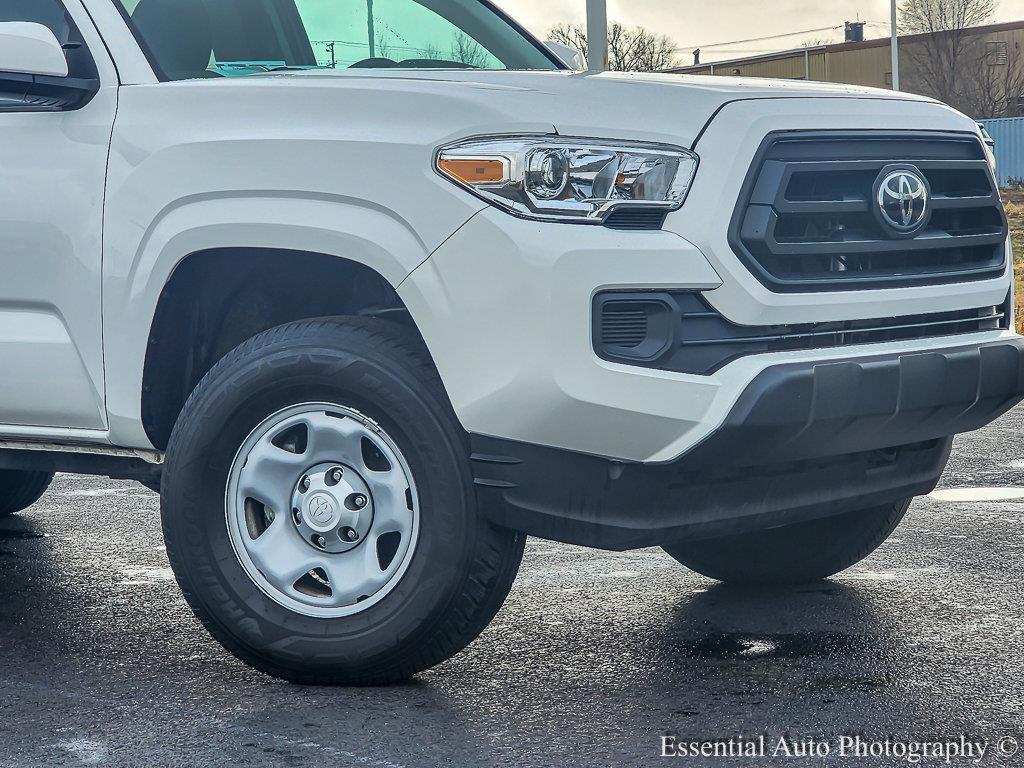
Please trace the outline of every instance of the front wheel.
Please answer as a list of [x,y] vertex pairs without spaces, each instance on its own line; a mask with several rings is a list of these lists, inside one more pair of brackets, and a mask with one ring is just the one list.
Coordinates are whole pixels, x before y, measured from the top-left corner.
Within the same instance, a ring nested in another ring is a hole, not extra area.
[[525,536],[491,526],[477,512],[466,443],[430,360],[416,338],[386,322],[354,319],[302,322],[274,329],[243,344],[215,367],[192,394],[172,434],[161,484],[162,511],[168,555],[188,602],[212,635],[241,660],[276,677],[308,684],[387,684],[401,681],[452,656],[474,639],[489,623],[505,600],[521,561]]
[[684,566],[712,579],[739,585],[792,584],[819,581],[845,570],[866,558],[885,542],[901,523],[910,505],[910,499],[899,502],[769,530],[705,540],[688,541],[665,546],[665,551]]

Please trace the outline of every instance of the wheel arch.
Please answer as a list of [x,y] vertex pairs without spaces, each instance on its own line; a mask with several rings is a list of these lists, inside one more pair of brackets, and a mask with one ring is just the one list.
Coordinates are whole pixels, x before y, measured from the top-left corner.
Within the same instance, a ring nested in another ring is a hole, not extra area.
[[141,422],[151,443],[159,449],[165,449],[177,417],[189,395],[206,373],[235,346],[263,331],[289,322],[328,316],[373,316],[416,327],[405,305],[389,281],[377,271],[360,262],[325,253],[272,248],[211,248],[187,255],[177,265],[164,286],[154,311],[146,350],[141,393]]

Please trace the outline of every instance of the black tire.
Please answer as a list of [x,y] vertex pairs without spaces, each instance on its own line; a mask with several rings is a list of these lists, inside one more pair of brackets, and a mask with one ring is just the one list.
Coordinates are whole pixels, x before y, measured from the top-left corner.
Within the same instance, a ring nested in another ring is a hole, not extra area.
[[910,505],[910,499],[900,502],[769,530],[713,539],[677,543],[664,547],[665,551],[684,566],[712,579],[741,586],[796,584],[820,581],[843,571],[866,558],[887,540],[902,521]]
[[38,471],[8,470],[0,470],[0,517],[6,517],[22,511],[33,505],[43,495],[50,485],[54,477],[54,473]]
[[[161,486],[163,524],[169,558],[188,603],[215,639],[242,661],[270,675],[301,684],[332,685],[381,685],[399,683],[453,656],[478,636],[494,617],[508,595],[522,558],[526,536],[492,526],[477,513],[467,442],[430,359],[418,337],[396,325],[376,320],[341,318],[301,322],[279,327],[245,342],[214,367],[189,398],[170,439]],[[377,421],[402,449],[414,476],[420,500],[420,532],[416,550],[402,579],[381,602],[349,618],[313,618],[287,609],[257,588],[234,554],[225,522],[225,484],[233,456],[252,429],[269,415],[303,401],[347,404]]]

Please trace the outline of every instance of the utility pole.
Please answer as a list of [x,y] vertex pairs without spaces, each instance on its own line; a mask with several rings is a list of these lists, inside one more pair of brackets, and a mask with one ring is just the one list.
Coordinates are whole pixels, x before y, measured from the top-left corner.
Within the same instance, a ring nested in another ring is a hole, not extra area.
[[367,0],[367,20],[368,28],[369,50],[369,56],[371,59],[376,57],[375,28],[373,6],[373,0]]
[[336,41],[330,41],[325,46],[330,55],[331,61],[331,68],[333,69],[337,68],[336,49]]
[[898,26],[898,17],[897,0],[891,0],[891,47],[892,69],[892,87],[894,91],[901,91],[900,78],[899,43]]
[[606,71],[609,67],[608,34],[607,0],[587,0],[587,31],[588,49],[587,54],[588,70],[598,72]]

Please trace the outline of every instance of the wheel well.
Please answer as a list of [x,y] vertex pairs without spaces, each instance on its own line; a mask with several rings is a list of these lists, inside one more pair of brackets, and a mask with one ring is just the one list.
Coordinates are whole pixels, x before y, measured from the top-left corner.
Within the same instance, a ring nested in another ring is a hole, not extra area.
[[205,374],[228,352],[252,336],[279,325],[303,319],[345,315],[378,316],[397,322],[413,324],[407,310],[392,286],[378,272],[364,265],[325,254],[265,249],[219,249],[192,254],[180,263],[162,292],[154,318],[146,356],[142,394],[142,420],[149,439],[159,450],[166,448],[171,431],[189,395]]

